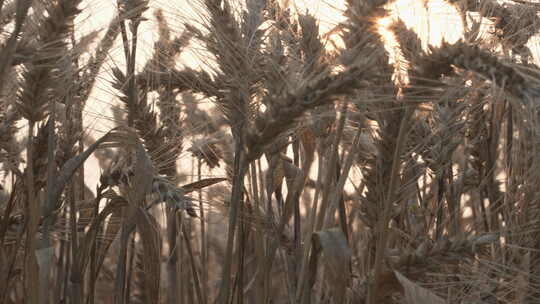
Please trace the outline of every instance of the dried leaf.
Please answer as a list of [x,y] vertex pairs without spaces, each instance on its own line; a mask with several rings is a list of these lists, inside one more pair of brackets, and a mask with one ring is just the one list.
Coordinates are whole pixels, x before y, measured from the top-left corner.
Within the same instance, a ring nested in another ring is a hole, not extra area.
[[400,272],[394,271],[397,278],[402,285],[405,293],[405,303],[412,304],[444,304],[447,302],[429,290],[411,281],[404,276]]
[[138,142],[135,146],[135,158],[136,156],[133,172],[133,182],[132,186],[128,192],[128,199],[129,203],[135,206],[144,206],[145,197],[152,192],[152,188],[154,177],[154,168],[151,160],[142,143]]
[[155,219],[147,212],[139,208],[136,215],[137,229],[141,237],[141,241],[143,245],[144,258],[142,259],[145,276],[146,299],[147,303],[154,304],[159,303],[159,298],[160,292],[159,288],[160,284],[160,258],[161,254],[160,249],[161,240],[158,230],[158,225]]
[[[79,245],[77,257],[73,263],[73,272],[78,274],[83,277],[88,263],[88,259],[90,256],[91,249],[98,238],[99,229],[102,229],[105,224],[106,219],[112,214],[112,215],[107,224],[107,232],[115,226],[118,225],[112,225],[114,214],[119,212],[121,208],[127,206],[127,203],[123,197],[117,195],[110,190],[107,194],[111,200],[99,214],[92,221],[87,232],[86,232]],[[98,248],[98,269],[103,261],[110,243],[107,241]],[[117,228],[113,236],[107,238],[113,241],[118,231]]]
[[336,227],[336,228],[329,229],[317,232],[314,235],[314,240],[322,249],[323,257],[322,261],[326,267],[326,271],[328,282],[332,288],[333,293],[337,303],[343,303],[345,293],[350,281],[350,263],[352,252],[348,245],[347,240],[341,229]]
[[41,270],[45,262],[50,261],[54,252],[54,251],[53,247],[45,247],[47,248],[43,248],[36,250],[37,262]]
[[52,247],[47,247],[36,250],[37,263],[40,270],[39,274],[40,288],[39,294],[42,298],[47,295],[49,291],[49,281],[50,273],[43,271],[49,269],[51,264],[54,252],[54,248]]
[[98,139],[95,143],[91,145],[83,152],[75,156],[67,161],[59,172],[58,176],[54,182],[52,193],[49,193],[47,199],[48,200],[46,205],[51,206],[56,204],[60,198],[64,188],[78,169],[96,149],[101,148],[114,139],[130,142],[130,138],[128,138],[133,136],[128,131],[127,133],[119,132],[119,129],[114,129]]
[[206,178],[208,179],[204,179],[188,184],[184,185],[181,187],[185,192],[185,194],[216,184],[221,182],[227,180],[226,178]]
[[300,132],[300,140],[304,149],[306,154],[308,155],[312,155],[315,153],[316,145],[316,138],[312,131],[308,128],[305,129],[301,131]]

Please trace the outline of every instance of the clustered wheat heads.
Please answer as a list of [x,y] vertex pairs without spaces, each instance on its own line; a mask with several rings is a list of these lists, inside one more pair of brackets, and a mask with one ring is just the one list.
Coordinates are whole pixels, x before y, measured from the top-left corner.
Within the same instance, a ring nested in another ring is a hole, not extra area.
[[[317,16],[283,0],[199,0],[193,17],[172,19],[173,9],[157,8],[153,1],[117,1],[114,15],[104,30],[92,29],[82,36],[76,18],[88,8],[83,0],[7,1],[0,1],[0,229],[0,303],[390,303],[536,303],[540,297],[538,173],[540,72],[531,43],[538,29],[537,5],[521,1],[503,4],[491,0],[451,2],[463,23],[462,40],[426,45],[426,37],[397,16],[388,1],[345,1],[341,19],[326,36]],[[109,80],[115,109],[113,129],[99,136],[88,122],[89,105],[100,102],[94,95]],[[141,31],[155,20],[156,41],[148,44]],[[202,58],[200,67],[187,67],[185,55]],[[97,158],[99,168],[92,168],[91,154]],[[490,24],[486,33],[480,23]]]

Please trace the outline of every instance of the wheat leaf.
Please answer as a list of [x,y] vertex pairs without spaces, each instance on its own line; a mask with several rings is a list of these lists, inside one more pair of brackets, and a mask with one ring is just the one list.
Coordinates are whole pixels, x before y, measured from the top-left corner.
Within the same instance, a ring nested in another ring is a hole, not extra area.
[[346,289],[349,284],[350,278],[350,272],[349,268],[352,252],[347,243],[346,237],[340,228],[333,228],[315,232],[314,239],[322,249],[323,257],[323,261],[326,267],[328,283],[332,286],[331,290],[332,290],[337,303],[343,303]]
[[185,192],[185,194],[216,184],[221,182],[227,180],[226,178],[206,178],[208,179],[204,179],[188,184],[184,185],[181,187]]
[[444,304],[447,302],[429,290],[411,281],[397,271],[394,272],[397,278],[403,287],[405,294],[405,303],[410,304]]
[[139,208],[136,215],[137,221],[137,229],[141,237],[141,241],[143,245],[144,258],[142,259],[143,267],[145,274],[145,280],[144,280],[147,298],[146,299],[146,303],[155,304],[159,303],[159,298],[160,292],[159,288],[160,284],[160,247],[161,241],[156,220],[147,212]]

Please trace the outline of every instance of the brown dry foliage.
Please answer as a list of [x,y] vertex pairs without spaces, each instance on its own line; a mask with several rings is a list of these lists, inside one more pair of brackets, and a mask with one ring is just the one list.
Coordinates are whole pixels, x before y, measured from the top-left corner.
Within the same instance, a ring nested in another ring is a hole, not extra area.
[[[532,53],[527,44],[540,25],[539,6],[520,0],[503,5],[493,0],[451,1],[465,22],[478,15],[458,42],[423,48],[421,37],[398,19],[387,29],[395,35],[401,62],[391,63],[376,21],[388,15],[386,0],[347,0],[343,21],[332,30],[344,43],[332,51],[319,32],[319,20],[308,13],[293,13],[286,1],[244,0],[241,6],[229,0],[199,0],[200,20],[185,24],[176,36],[162,10],[151,11],[149,0],[118,1],[116,16],[100,36],[97,30],[77,39],[75,19],[83,10],[80,0],[0,0],[0,163],[2,182],[0,189],[0,304],[19,303],[406,303],[540,303],[540,166],[540,111],[540,69],[532,61]],[[95,140],[84,121],[85,109],[98,82],[109,75],[118,103],[114,119],[117,127]],[[139,26],[155,18],[158,38],[147,63],[138,59],[145,46],[139,39]],[[209,69],[178,68],[179,55],[187,49],[198,48]],[[104,66],[116,44],[125,56],[109,73]],[[479,32],[481,20],[493,20],[492,41],[483,40]],[[87,161],[93,153],[101,168],[90,168]],[[88,179],[89,171],[100,171],[99,181]],[[184,165],[190,158],[192,172],[190,181]],[[200,106],[210,100],[216,111]],[[221,170],[224,176],[205,176]]]

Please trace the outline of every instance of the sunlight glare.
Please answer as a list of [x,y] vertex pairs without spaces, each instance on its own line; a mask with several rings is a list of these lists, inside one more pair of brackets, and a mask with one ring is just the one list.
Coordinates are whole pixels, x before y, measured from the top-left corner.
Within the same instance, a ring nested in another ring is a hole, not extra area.
[[464,27],[457,8],[447,3],[443,0],[430,0],[424,5],[422,1],[408,0],[399,0],[387,7],[390,11],[390,15],[394,20],[401,19],[407,27],[415,31],[419,36],[423,43],[424,49],[429,45],[436,46],[440,46],[443,40],[450,43],[455,42],[463,37]]
[[[383,18],[378,21],[380,27],[379,31],[389,45],[390,50],[397,43],[393,42],[393,38],[388,28],[396,21],[401,19],[407,27],[415,31],[419,36],[422,41],[424,50],[428,45],[439,46],[443,40],[450,43],[455,42],[463,37],[464,26],[459,13],[456,7],[442,0],[428,0],[424,1],[410,0],[398,0],[386,6],[390,16]],[[302,0],[298,1],[290,1],[293,5],[294,11],[298,13],[304,13],[308,12],[320,20],[320,33],[322,37],[329,33],[338,24],[344,20],[343,12],[346,10],[345,1],[339,1],[335,2],[327,1],[313,1]],[[331,35],[330,39],[336,40],[338,35]]]

